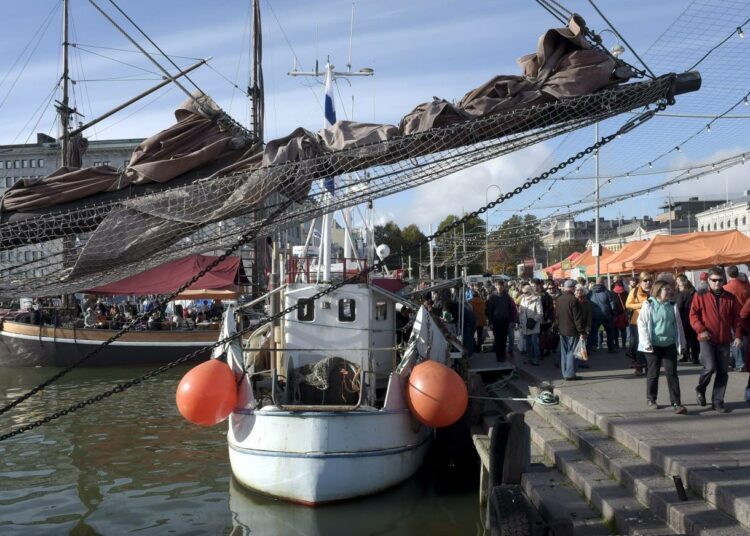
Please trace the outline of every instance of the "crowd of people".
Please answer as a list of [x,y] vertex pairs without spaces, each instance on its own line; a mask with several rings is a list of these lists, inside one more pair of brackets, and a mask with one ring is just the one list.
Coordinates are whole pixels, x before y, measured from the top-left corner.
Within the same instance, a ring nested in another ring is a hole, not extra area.
[[88,297],[79,308],[79,316],[82,316],[82,327],[93,329],[120,329],[134,319],[141,315],[139,322],[135,328],[145,330],[167,330],[182,329],[194,327],[201,322],[220,321],[223,310],[223,306],[220,300],[211,302],[204,300],[195,302],[191,305],[160,303],[155,296],[146,296],[130,300],[117,302],[104,298]]
[[[694,392],[698,405],[707,406],[707,390],[713,378],[710,405],[719,413],[725,413],[724,399],[729,371],[749,371],[745,358],[750,327],[750,284],[736,266],[712,268],[701,274],[697,289],[685,275],[643,273],[631,278],[614,277],[610,286],[603,276],[590,283],[584,278],[555,281],[536,280],[472,284],[465,299],[469,314],[464,314],[463,339],[471,351],[484,345],[488,330],[493,333],[495,358],[500,362],[510,360],[515,364],[516,350],[525,355],[525,362],[536,367],[545,356],[551,355],[563,378],[569,381],[581,380],[576,371],[591,366],[587,356],[598,351],[614,354],[618,348],[624,349],[636,376],[646,375],[646,405],[657,409],[658,383],[662,368],[667,381],[670,404],[679,415],[687,412],[682,402],[677,363],[700,365],[702,369]],[[750,402],[750,376],[744,398]]]

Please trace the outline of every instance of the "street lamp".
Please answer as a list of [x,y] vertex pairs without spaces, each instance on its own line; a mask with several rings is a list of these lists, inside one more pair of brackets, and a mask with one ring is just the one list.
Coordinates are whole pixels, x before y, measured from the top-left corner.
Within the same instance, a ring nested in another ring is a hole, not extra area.
[[[595,225],[595,242],[593,248],[595,256],[595,277],[598,279],[600,275],[600,261],[601,255],[599,230],[600,208],[600,164],[599,149],[596,149],[595,156],[595,178],[596,182],[595,193],[596,204]],[[610,50],[611,54],[618,59],[625,51],[624,47],[620,44],[618,35],[610,29],[603,29],[600,34],[608,32],[615,36],[617,42]],[[598,120],[595,124],[595,142],[599,142],[599,135],[598,131],[599,123]]]
[[[485,245],[485,272],[488,273],[489,271],[489,261],[488,244],[489,222],[489,212],[486,212]],[[497,188],[499,193],[502,194],[502,189],[498,185],[492,184],[486,188],[485,196],[486,200],[485,206],[489,203],[488,199],[488,195],[490,188]]]

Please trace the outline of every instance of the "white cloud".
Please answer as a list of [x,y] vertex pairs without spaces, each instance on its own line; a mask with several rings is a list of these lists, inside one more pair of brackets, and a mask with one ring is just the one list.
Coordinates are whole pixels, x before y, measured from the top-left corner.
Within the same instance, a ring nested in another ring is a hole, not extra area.
[[[719,174],[711,173],[695,180],[690,180],[665,188],[663,196],[670,195],[675,198],[692,197],[699,197],[703,199],[721,199],[728,195],[730,199],[742,194],[750,188],[750,172],[746,166],[738,165],[720,172]],[[721,149],[699,160],[693,160],[683,157],[672,163],[673,168],[685,168],[718,161],[736,155],[746,149],[735,147]]]
[[518,186],[538,169],[539,164],[549,156],[552,151],[544,144],[539,144],[521,151],[480,164],[414,189],[409,204],[410,210],[397,211],[394,219],[402,227],[411,223],[415,223],[425,230],[431,222],[434,227],[448,215],[459,215],[463,212],[469,212],[485,205],[487,199],[491,200],[497,198],[499,194],[497,188],[490,188],[494,185],[499,186],[503,193]]

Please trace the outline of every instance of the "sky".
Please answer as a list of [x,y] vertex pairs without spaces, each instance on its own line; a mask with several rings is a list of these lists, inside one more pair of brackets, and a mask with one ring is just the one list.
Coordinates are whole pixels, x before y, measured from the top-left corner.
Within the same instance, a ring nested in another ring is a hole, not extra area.
[[[521,74],[515,59],[534,50],[540,34],[560,24],[533,0],[362,0],[354,3],[355,12],[351,54],[352,69],[373,68],[376,76],[337,82],[337,118],[393,124],[418,104],[437,96],[455,101],[496,74]],[[314,131],[322,127],[322,80],[287,76],[293,66],[306,71],[329,60],[340,70],[347,68],[352,1],[264,0],[261,5],[263,22],[263,63],[266,98],[266,141],[283,136],[300,126]],[[652,159],[655,171],[680,169],[745,150],[749,138],[743,117],[714,123],[711,133],[702,132],[677,150],[672,150],[723,110],[723,105],[748,91],[750,54],[740,54],[747,39],[731,39],[700,65],[705,82],[700,94],[682,97],[669,111],[691,117],[657,118],[601,151],[600,174],[606,178],[644,167]],[[249,0],[224,0],[212,2],[122,0],[118,2],[136,24],[182,68],[210,56],[210,67],[201,67],[189,78],[240,122],[247,123],[248,109],[246,97],[232,85],[246,87],[249,68]],[[53,102],[60,73],[61,0],[3,0],[4,26],[0,64],[0,144],[24,143],[40,132],[55,135]],[[624,59],[635,64],[637,51],[658,74],[683,71],[750,16],[750,7],[731,0],[630,0],[626,2],[595,1],[629,44]],[[448,215],[476,210],[500,191],[505,191],[593,143],[593,127],[548,141],[405,192],[375,201],[378,222],[393,220],[403,227],[414,222],[426,231]],[[85,0],[71,0],[73,101],[85,122],[158,82],[156,68]],[[544,217],[577,208],[594,191],[593,160],[587,160],[576,174],[546,190],[547,183],[511,200],[489,215],[491,225],[497,225],[516,211]],[[139,138],[153,134],[175,122],[173,112],[186,96],[175,86],[158,92],[88,131],[90,139]],[[715,178],[694,181],[602,208],[602,216],[611,218],[655,215],[667,197],[683,198],[690,195],[712,198],[732,197],[750,187],[744,167],[736,167]],[[666,174],[602,180],[602,198],[661,182]],[[582,15],[596,32],[607,27],[587,0],[571,0],[561,3]],[[149,51],[155,50],[116,10],[109,0],[95,0]],[[601,135],[615,130],[627,118],[617,118],[601,124]],[[605,43],[610,47],[620,40],[605,32]],[[731,114],[750,113],[742,106]],[[592,219],[593,211],[579,218]]]

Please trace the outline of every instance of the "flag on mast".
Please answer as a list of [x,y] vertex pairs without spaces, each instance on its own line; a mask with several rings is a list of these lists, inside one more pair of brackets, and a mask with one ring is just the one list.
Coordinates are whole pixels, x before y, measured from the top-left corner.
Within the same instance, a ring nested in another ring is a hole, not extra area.
[[[333,90],[333,66],[330,64],[326,64],[325,94],[324,101],[324,128],[331,127],[336,121],[336,117]],[[324,179],[323,184],[326,189],[333,196],[335,192],[335,177],[329,177]]]

